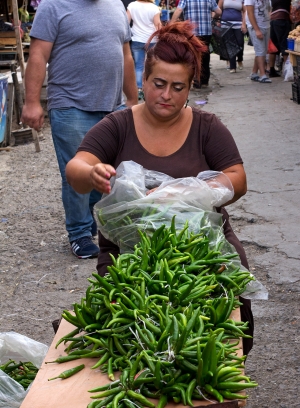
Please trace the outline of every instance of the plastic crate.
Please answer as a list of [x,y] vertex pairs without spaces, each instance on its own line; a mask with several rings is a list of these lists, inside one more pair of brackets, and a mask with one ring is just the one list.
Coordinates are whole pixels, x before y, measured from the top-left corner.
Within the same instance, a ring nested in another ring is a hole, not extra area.
[[211,43],[214,54],[215,53],[221,57],[221,59],[229,60],[231,58],[237,55],[240,50],[242,49],[239,45],[237,41],[233,30],[231,30],[234,24],[225,21],[213,19],[212,22],[212,36]]
[[297,83],[293,83],[292,86],[292,96],[293,102],[298,103],[296,104],[300,104],[300,87]]

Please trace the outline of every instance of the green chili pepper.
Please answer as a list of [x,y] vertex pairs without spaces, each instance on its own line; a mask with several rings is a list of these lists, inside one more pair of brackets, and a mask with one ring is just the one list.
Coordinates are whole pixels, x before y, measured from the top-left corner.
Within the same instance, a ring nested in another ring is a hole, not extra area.
[[48,381],[53,380],[59,378],[64,379],[68,378],[72,376],[80,371],[85,368],[85,365],[83,364],[78,366],[77,366],[71,369],[69,369],[63,372],[59,375],[55,377],[48,379]]

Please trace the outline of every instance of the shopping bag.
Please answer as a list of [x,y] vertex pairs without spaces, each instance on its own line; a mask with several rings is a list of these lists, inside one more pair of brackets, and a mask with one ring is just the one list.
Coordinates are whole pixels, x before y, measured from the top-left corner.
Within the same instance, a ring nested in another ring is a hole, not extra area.
[[268,44],[268,49],[267,53],[269,54],[273,54],[278,52],[278,50],[276,46],[274,44],[270,38]]

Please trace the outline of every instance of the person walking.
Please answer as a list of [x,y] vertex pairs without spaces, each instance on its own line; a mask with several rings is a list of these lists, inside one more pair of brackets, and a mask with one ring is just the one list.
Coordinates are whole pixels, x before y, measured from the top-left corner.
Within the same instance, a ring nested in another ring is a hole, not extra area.
[[215,0],[180,0],[171,20],[172,22],[177,21],[183,12],[184,20],[188,20],[195,24],[194,34],[207,46],[207,52],[202,55],[202,67],[200,79],[196,78],[194,80],[193,87],[195,88],[208,87],[210,76],[210,57],[209,46],[212,34],[212,23],[211,25],[212,13],[216,17],[220,17],[222,13]]
[[115,2],[108,0],[55,0],[43,0],[37,10],[31,31],[30,53],[25,74],[25,101],[21,119],[24,124],[38,130],[44,125],[44,112],[39,99],[48,64],[47,108],[51,126],[52,136],[62,180],[62,199],[65,212],[65,223],[72,252],[79,258],[98,257],[99,249],[92,240],[92,236],[97,235],[97,227],[93,214],[94,204],[100,200],[101,194],[95,191],[85,194],[79,194],[66,182],[65,169],[66,165],[74,156],[85,134],[108,113],[125,107],[123,99],[122,88],[127,98],[126,105],[131,107],[138,102],[134,68],[134,64],[129,45],[131,35],[125,9],[121,1]]
[[[268,49],[268,43],[270,35],[270,0],[245,0],[246,11],[246,22],[250,38],[254,47],[255,55],[252,73],[250,77],[252,81],[257,81],[261,83],[271,83],[272,81],[267,77],[265,69],[266,57]],[[258,75],[258,71],[260,72],[260,76]]]
[[229,22],[233,26],[229,29],[234,35],[238,44],[241,49],[236,56],[230,58],[229,65],[230,73],[236,73],[237,66],[236,61],[238,61],[238,66],[241,71],[243,68],[243,63],[244,41],[244,35],[247,31],[245,19],[246,9],[244,5],[244,0],[219,0],[218,5],[222,11],[222,20]]
[[291,4],[291,0],[271,0],[272,10],[270,17],[270,37],[273,43],[277,49],[277,53],[269,53],[269,62],[270,72],[269,77],[280,77],[281,75],[275,69],[276,55],[281,55],[284,63],[286,62],[288,55],[286,51],[287,47],[287,40],[289,33],[291,30],[291,23],[290,14]]
[[142,76],[144,68],[145,52],[145,46],[149,38],[155,31],[159,29],[161,25],[160,16],[160,11],[157,5],[154,4],[153,0],[137,0],[130,3],[127,8],[127,15],[129,23],[132,22],[131,32],[132,32],[131,50],[134,58],[136,78],[139,95],[139,99],[143,99],[142,86]]

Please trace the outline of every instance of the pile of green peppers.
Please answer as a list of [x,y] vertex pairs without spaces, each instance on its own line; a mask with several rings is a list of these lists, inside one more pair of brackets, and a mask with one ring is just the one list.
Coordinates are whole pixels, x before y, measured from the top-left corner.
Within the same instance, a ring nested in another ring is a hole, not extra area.
[[[163,225],[150,236],[140,231],[140,242],[135,247],[133,253],[123,253],[116,259],[112,256],[112,266],[108,267],[108,273],[103,277],[94,273],[86,292],[86,296],[73,305],[73,313],[65,310],[61,316],[77,328],[60,339],[56,346],[64,342],[66,355],[55,360],[61,362],[90,357],[98,359],[92,368],[107,374],[112,383],[90,390],[92,401],[87,408],[105,407],[112,408],[156,407],[148,398],[158,399],[157,406],[163,408],[169,400],[193,407],[193,400],[214,399],[222,403],[224,399],[242,399],[248,396],[238,392],[258,385],[243,373],[245,356],[238,355],[240,337],[247,337],[248,323],[231,319],[231,312],[240,305],[237,296],[243,292],[248,282],[254,278],[248,271],[239,267],[240,263],[232,262],[238,253],[222,254],[222,241],[213,248],[209,245],[208,233],[192,234],[186,224],[182,230],[177,231],[174,218],[170,227]],[[120,379],[115,379],[115,373],[121,371]]]
[[17,362],[11,359],[1,366],[0,364],[0,369],[10,377],[20,384],[26,390],[35,378],[38,371],[38,369],[33,363],[29,362]]

